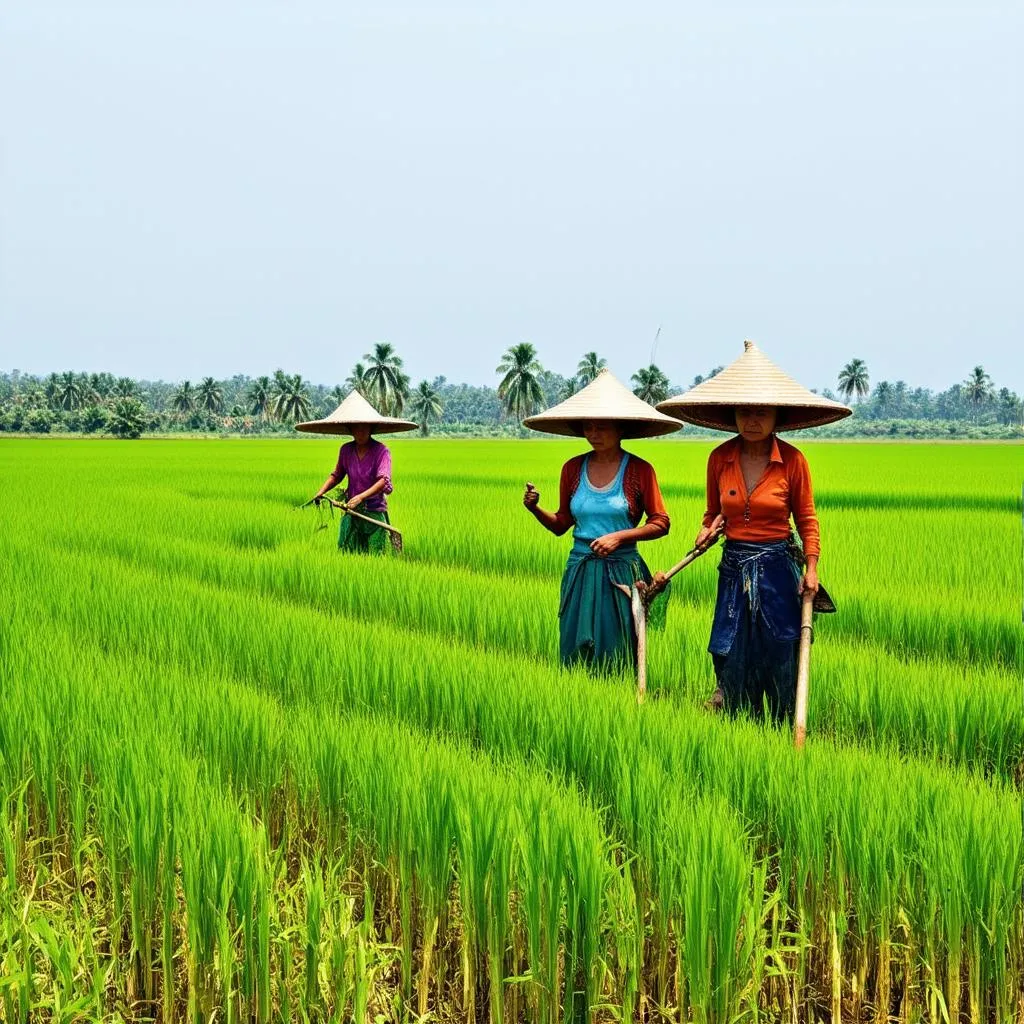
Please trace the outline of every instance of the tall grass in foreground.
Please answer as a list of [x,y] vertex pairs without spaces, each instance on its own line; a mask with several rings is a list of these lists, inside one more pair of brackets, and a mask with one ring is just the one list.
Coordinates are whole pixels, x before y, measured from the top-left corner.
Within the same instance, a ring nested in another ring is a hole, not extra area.
[[[998,555],[1017,522],[999,498],[1012,474],[1012,449],[943,449],[943,465],[963,456],[953,510],[945,511],[928,449],[878,451],[865,446],[819,446],[812,454],[839,617],[822,623],[814,657],[812,745],[798,758],[784,735],[700,713],[710,679],[704,648],[714,567],[706,558],[684,582],[650,665],[662,696],[637,709],[626,678],[598,682],[555,666],[553,597],[566,547],[517,514],[520,483],[548,459],[552,476],[567,445],[396,445],[395,518],[406,532],[407,558],[372,563],[335,554],[332,537],[288,506],[314,468],[318,445],[245,445],[0,445],[5,481],[0,641],[0,1013],[6,1019],[411,1020],[426,1013],[461,1020],[874,1018],[1012,1020],[1022,1012],[1023,942],[1019,681],[1024,666],[1008,563]],[[652,565],[669,563],[699,505],[700,446],[650,445],[678,525],[648,553]],[[965,507],[991,543],[969,550],[957,541]],[[59,467],[68,500],[43,506],[35,496]],[[954,599],[986,591],[988,602],[966,612]],[[450,457],[446,484],[435,481],[438,451]]]

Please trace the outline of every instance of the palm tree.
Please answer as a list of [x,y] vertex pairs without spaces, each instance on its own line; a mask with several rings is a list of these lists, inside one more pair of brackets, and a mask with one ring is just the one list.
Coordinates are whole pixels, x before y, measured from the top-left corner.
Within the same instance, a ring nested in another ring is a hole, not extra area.
[[60,409],[67,410],[73,410],[78,408],[84,403],[85,391],[81,384],[77,375],[73,372],[67,371],[61,375],[54,383],[53,400]]
[[275,382],[275,389],[272,401],[273,416],[281,421],[292,422],[307,418],[310,414],[310,402],[308,390],[308,383],[304,381],[300,374],[287,375],[280,371],[280,376]]
[[123,377],[116,380],[110,388],[108,393],[111,398],[133,398],[138,397],[138,384],[132,379],[127,377]]
[[971,374],[964,383],[964,395],[974,408],[975,419],[977,417],[978,408],[989,399],[993,391],[993,385],[990,377],[984,370],[982,366],[978,365],[973,370]]
[[208,377],[203,379],[196,392],[197,403],[203,409],[211,413],[217,413],[223,410],[224,403],[222,390],[214,378]]
[[250,413],[264,420],[269,419],[273,392],[273,384],[269,376],[264,375],[253,380],[249,387],[246,397]]
[[999,402],[1000,418],[1001,422],[1007,425],[1014,425],[1020,416],[1022,406],[1019,397],[1004,386],[999,392]]
[[366,398],[369,388],[369,383],[365,364],[357,361],[349,377],[346,379],[345,384],[349,391],[354,391]]
[[875,397],[877,418],[883,419],[889,414],[894,391],[892,386],[887,380],[883,380],[876,385],[874,399]]
[[409,379],[402,369],[403,363],[389,343],[376,343],[373,352],[363,355],[370,365],[365,372],[367,397],[376,404],[380,411],[386,414],[397,415],[401,413],[409,393]]
[[411,405],[411,412],[415,419],[419,421],[421,435],[425,437],[429,435],[429,424],[431,420],[437,421],[443,413],[443,405],[435,389],[427,381],[423,379],[412,394]]
[[606,367],[606,360],[598,356],[596,352],[587,352],[583,357],[578,364],[576,376],[581,387],[591,383],[597,376],[600,371]]
[[669,382],[667,377],[654,363],[646,368],[642,368],[632,375],[631,380],[634,386],[633,393],[652,406],[668,398],[669,389]]
[[509,348],[495,372],[503,375],[497,392],[507,414],[520,420],[532,414],[544,400],[544,395],[537,377],[544,371],[536,357],[536,351],[531,343],[520,343]]
[[560,402],[565,401],[572,397],[580,388],[580,380],[576,377],[570,377],[565,379],[559,388],[557,397]]
[[111,374],[106,372],[90,374],[88,378],[88,386],[98,401],[104,400],[110,393],[114,386],[115,382]]
[[119,398],[114,402],[109,423],[109,431],[115,436],[123,438],[138,439],[146,426],[145,410],[141,402],[135,398]]
[[869,375],[866,363],[861,358],[854,358],[841,370],[838,376],[838,390],[844,397],[848,402],[852,395],[856,393],[858,402],[869,393]]
[[171,406],[179,415],[183,416],[193,411],[196,406],[196,397],[195,390],[189,381],[185,380],[179,385],[171,399]]

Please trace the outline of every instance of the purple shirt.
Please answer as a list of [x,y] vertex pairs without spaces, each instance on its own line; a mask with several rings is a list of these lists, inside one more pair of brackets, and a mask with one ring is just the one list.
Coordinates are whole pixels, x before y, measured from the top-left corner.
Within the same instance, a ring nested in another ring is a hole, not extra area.
[[371,438],[368,449],[361,460],[357,454],[357,447],[354,441],[348,442],[340,448],[338,461],[333,473],[339,483],[344,476],[348,478],[347,495],[353,497],[364,492],[381,478],[385,481],[384,490],[368,499],[362,507],[369,511],[382,512],[387,510],[387,503],[385,495],[391,493],[393,489],[391,481],[391,455],[387,446],[375,439]]

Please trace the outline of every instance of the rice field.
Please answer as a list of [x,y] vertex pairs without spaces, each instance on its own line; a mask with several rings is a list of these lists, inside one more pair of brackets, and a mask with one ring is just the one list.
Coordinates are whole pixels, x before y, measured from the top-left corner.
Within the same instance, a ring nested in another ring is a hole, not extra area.
[[[1020,446],[802,444],[813,471],[824,546],[820,572],[840,611],[819,621],[813,653],[808,747],[798,755],[785,732],[710,715],[701,707],[713,687],[708,643],[717,554],[702,558],[676,579],[664,632],[650,635],[648,701],[638,708],[629,677],[595,679],[557,666],[557,585],[570,542],[547,535],[519,504],[527,478],[554,504],[560,465],[579,444],[541,441],[392,441],[396,480],[390,515],[404,535],[404,554],[371,561],[336,551],[337,520],[313,509],[294,511],[335,464],[332,441],[0,441],[0,612],[0,1016],[5,1021],[697,1021],[1015,1021],[1024,1019],[1023,650]],[[655,463],[674,525],[669,536],[641,548],[652,569],[668,567],[688,549],[700,520],[708,442],[637,442],[627,446]]]

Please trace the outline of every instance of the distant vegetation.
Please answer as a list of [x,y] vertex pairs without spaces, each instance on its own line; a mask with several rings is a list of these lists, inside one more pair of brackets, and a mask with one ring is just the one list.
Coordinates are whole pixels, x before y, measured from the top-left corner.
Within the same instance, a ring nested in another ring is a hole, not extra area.
[[[147,433],[242,435],[294,434],[293,423],[327,415],[354,389],[385,413],[416,419],[423,435],[506,436],[518,433],[520,419],[567,398],[594,379],[607,362],[596,351],[583,354],[574,374],[567,377],[544,368],[533,345],[523,342],[509,348],[500,359],[494,385],[455,384],[442,375],[413,385],[392,345],[379,342],[356,363],[342,384],[317,384],[278,368],[272,375],[174,382],[138,380],[106,373],[56,372],[42,378],[13,371],[0,374],[0,432],[89,434],[134,437]],[[813,432],[817,437],[1011,438],[1024,436],[1024,403],[1017,393],[992,381],[982,366],[975,366],[963,380],[940,392],[884,379],[872,385],[867,363],[855,357],[837,372],[835,391],[825,387],[820,393],[853,404],[852,418]],[[673,383],[654,363],[640,367],[629,377],[635,393],[653,404],[703,382],[723,369],[719,365],[685,383]],[[709,433],[689,427],[688,433]]]

